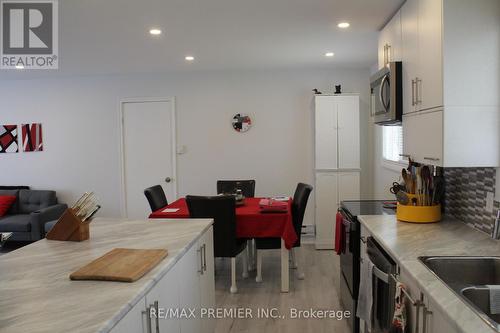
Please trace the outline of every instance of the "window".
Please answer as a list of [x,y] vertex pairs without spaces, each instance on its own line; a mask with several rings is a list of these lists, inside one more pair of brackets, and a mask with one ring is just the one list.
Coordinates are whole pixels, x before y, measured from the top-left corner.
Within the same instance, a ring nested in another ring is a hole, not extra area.
[[383,135],[383,159],[389,161],[398,162],[402,161],[403,157],[399,155],[403,153],[403,137],[402,126],[384,126],[382,131]]

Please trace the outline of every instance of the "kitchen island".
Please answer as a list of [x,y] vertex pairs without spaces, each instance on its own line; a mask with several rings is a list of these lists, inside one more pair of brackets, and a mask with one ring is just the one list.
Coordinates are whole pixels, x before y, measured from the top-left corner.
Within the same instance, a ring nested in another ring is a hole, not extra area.
[[[447,218],[438,223],[430,224],[423,224],[398,222],[395,216],[357,216],[363,228],[361,232],[364,241],[371,235],[384,249],[396,263],[400,271],[397,278],[405,284],[410,293],[415,300],[421,300],[420,308],[407,304],[410,327],[407,331],[414,332],[415,326],[426,333],[451,333],[458,332],[491,333],[496,331],[449,288],[418,259],[421,256],[500,256],[500,241],[491,239],[488,235],[452,218]],[[416,316],[416,311],[420,311],[420,315]],[[419,318],[419,326],[415,325]]]
[[[44,239],[0,257],[0,332],[76,332],[80,333],[101,332],[148,332],[151,326],[159,332],[177,332],[183,324],[194,332],[213,332],[213,322],[198,319],[187,321],[149,318],[146,314],[151,307],[176,308],[188,307],[192,308],[213,307],[215,300],[212,219],[157,220],[100,219],[94,219],[90,227],[91,239],[81,242],[71,242],[53,241]],[[138,281],[131,283],[100,281],[70,281],[69,274],[115,248],[158,249],[168,249],[168,256]]]

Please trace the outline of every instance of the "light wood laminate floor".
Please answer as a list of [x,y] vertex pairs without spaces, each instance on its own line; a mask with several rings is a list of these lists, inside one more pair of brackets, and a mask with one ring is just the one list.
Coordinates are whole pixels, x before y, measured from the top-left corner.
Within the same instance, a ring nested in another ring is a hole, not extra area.
[[[339,302],[339,257],[332,251],[316,251],[313,245],[302,245],[297,252],[298,258],[305,274],[305,280],[298,280],[295,276],[295,270],[291,270],[290,293],[280,293],[280,250],[265,250],[263,257],[263,283],[255,283],[255,271],[251,272],[249,277],[244,280],[241,276],[242,268],[240,260],[237,266],[237,272],[238,294],[229,294],[230,278],[230,259],[216,259],[216,299],[217,307],[221,308],[250,307],[254,318],[225,318],[216,320],[216,333],[279,333],[283,332],[346,333],[350,331],[346,319],[341,320],[333,319],[290,319],[289,308],[295,308],[301,310],[317,309],[330,310],[343,310]],[[279,310],[280,314],[289,317],[284,319],[255,319],[257,308],[275,308]]]

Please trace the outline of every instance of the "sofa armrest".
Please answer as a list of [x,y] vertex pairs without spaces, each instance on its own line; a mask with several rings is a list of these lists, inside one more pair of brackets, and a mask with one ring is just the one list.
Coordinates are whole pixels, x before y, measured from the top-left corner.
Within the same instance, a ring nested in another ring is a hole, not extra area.
[[57,204],[52,206],[51,206],[35,211],[30,214],[31,218],[31,236],[32,240],[38,240],[43,238],[44,232],[44,227],[45,223],[53,220],[57,220],[64,212],[68,207],[66,204]]

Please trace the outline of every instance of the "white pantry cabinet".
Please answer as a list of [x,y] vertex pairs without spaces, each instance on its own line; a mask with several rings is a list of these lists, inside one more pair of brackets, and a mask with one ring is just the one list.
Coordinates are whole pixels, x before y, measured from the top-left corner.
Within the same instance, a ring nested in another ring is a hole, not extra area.
[[[460,0],[407,0],[394,18],[401,21],[401,45],[403,80],[403,115],[404,154],[418,162],[448,167],[500,167],[500,121],[498,91],[500,91],[500,77],[497,72],[500,67],[500,50],[497,45],[500,35],[500,0],[483,0],[479,2]],[[379,45],[393,28],[388,24],[380,34]]]
[[343,95],[323,95],[315,97],[315,166],[316,170],[360,169],[359,99],[358,95]]
[[[215,291],[213,245],[213,230],[211,226],[202,236],[156,284],[140,301],[135,304],[132,308],[110,332],[115,333],[176,333],[192,332],[213,333],[215,328],[214,320],[200,317],[201,308],[213,308],[215,304]],[[188,309],[196,309],[196,317],[187,319],[183,318],[155,318],[155,316],[149,316],[149,312],[156,313],[161,309],[165,309],[166,311],[179,309],[179,314],[183,308],[189,313]]]
[[315,166],[316,170],[315,187],[315,195],[316,205],[315,209],[316,249],[333,249],[335,220],[336,213],[342,200],[358,200],[360,195],[360,135],[359,94],[342,94],[340,95],[321,95],[315,97]]

